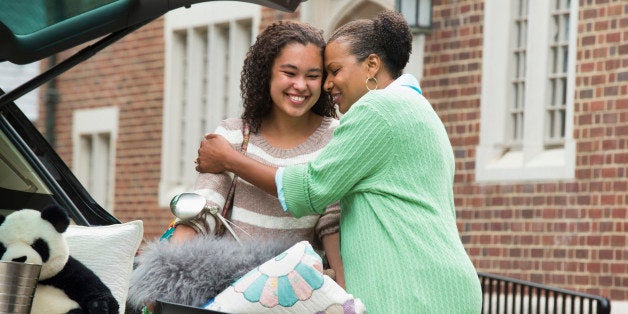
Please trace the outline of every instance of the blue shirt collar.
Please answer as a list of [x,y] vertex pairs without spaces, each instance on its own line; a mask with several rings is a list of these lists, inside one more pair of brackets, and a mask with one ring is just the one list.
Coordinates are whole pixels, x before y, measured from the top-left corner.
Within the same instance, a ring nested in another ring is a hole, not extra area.
[[399,86],[403,86],[411,88],[418,92],[419,94],[423,94],[418,81],[413,75],[407,73],[402,75],[394,81],[388,86],[386,88],[396,87]]

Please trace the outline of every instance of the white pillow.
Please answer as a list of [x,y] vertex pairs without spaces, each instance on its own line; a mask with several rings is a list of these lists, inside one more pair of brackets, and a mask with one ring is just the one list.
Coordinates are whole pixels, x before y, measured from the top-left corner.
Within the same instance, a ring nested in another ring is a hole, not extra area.
[[307,241],[302,241],[270,260],[252,270],[219,294],[204,307],[206,309],[231,313],[365,313],[366,309],[360,300],[349,294],[333,280],[329,277],[322,274],[322,260]]
[[120,306],[120,313],[124,313],[134,258],[142,240],[143,234],[143,224],[141,219],[125,223],[103,226],[86,226],[70,225],[64,234],[68,243],[70,255],[80,261],[97,275],[110,289]]

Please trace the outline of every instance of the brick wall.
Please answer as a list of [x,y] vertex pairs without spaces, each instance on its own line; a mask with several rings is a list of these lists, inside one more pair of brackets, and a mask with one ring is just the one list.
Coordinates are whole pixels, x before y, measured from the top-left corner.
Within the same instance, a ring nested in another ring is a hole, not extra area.
[[488,184],[475,184],[475,148],[479,140],[483,10],[483,1],[444,1],[434,1],[433,32],[427,37],[424,79],[422,83],[425,93],[445,123],[453,145],[456,158],[455,198],[458,214],[458,225],[465,245],[479,271],[495,273],[606,296],[613,300],[628,300],[628,219],[627,214],[628,196],[628,89],[628,3],[620,1],[580,1],[578,32],[574,128],[574,137],[577,143],[576,176],[574,180]]

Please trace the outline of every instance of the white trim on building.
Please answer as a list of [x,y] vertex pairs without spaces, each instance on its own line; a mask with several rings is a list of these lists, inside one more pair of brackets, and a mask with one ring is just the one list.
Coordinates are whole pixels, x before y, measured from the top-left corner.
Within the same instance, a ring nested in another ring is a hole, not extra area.
[[115,183],[115,149],[118,135],[119,111],[118,107],[104,107],[100,108],[75,110],[73,114],[72,134],[73,152],[73,171],[79,180],[95,200],[108,211],[113,214]]
[[[477,182],[569,179],[575,177],[575,142],[573,138],[573,110],[574,102],[577,14],[577,1],[570,1],[571,7],[564,7],[570,2],[565,0],[526,0],[512,1],[486,0],[485,6],[484,42],[481,105],[481,122],[480,143],[477,147],[476,178]],[[564,117],[558,122],[550,123],[549,119],[558,111]],[[517,100],[521,101],[521,114],[514,115]],[[559,132],[558,137],[548,128],[556,125]],[[523,122],[522,128],[517,127],[516,122]],[[522,56],[526,58],[523,62],[516,60]],[[523,12],[517,4],[522,4]],[[516,95],[519,90],[524,95]]]

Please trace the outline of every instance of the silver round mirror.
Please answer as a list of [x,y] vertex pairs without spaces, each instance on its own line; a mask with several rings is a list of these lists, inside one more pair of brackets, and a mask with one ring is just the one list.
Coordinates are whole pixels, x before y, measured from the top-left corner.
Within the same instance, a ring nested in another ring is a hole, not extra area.
[[196,193],[184,193],[177,195],[171,200],[170,205],[171,212],[177,217],[183,220],[187,220],[195,218],[203,212],[206,204],[206,200],[203,196]]

